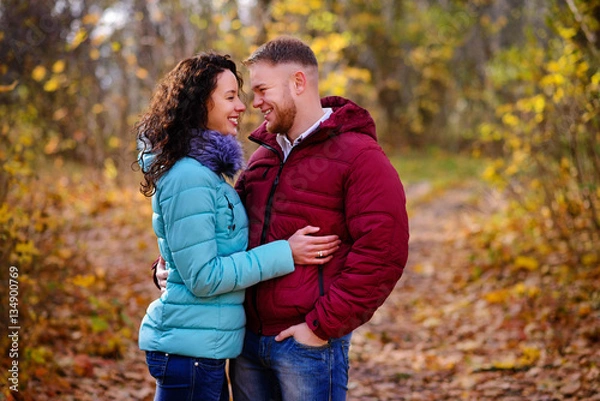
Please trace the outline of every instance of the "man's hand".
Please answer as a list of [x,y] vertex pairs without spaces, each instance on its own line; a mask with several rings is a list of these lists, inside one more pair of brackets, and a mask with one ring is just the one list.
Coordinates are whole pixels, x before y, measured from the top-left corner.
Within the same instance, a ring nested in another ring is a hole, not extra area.
[[305,322],[297,325],[292,326],[285,330],[279,333],[275,338],[276,341],[281,341],[289,337],[293,337],[298,343],[309,346],[316,347],[320,347],[325,345],[329,342],[322,339],[314,334],[312,330],[308,326]]
[[168,272],[166,269],[166,265],[164,259],[161,257],[159,257],[158,262],[156,269],[156,277],[160,288],[162,292],[166,291],[166,285],[168,276]]

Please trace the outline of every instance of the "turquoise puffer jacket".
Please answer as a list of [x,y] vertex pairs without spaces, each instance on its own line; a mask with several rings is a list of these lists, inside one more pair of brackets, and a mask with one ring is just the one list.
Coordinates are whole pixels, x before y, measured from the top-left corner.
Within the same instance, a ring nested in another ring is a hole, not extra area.
[[152,200],[153,212],[153,227],[158,239],[158,247],[169,271],[166,290],[159,298],[151,303],[141,324],[139,335],[139,346],[142,350],[216,359],[233,358],[240,354],[244,337],[245,317],[243,305],[245,288],[264,280],[292,272],[295,268],[288,241],[276,241],[245,252],[248,244],[248,224],[246,212],[236,192],[221,175],[214,172],[194,158],[186,157],[177,162],[158,182],[157,190]]

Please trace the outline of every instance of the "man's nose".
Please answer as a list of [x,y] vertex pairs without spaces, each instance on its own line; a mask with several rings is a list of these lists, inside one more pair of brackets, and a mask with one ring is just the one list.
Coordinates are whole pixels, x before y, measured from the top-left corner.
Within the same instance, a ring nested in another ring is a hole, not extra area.
[[252,107],[255,108],[259,108],[262,102],[262,98],[258,95],[255,94],[253,97],[252,102]]

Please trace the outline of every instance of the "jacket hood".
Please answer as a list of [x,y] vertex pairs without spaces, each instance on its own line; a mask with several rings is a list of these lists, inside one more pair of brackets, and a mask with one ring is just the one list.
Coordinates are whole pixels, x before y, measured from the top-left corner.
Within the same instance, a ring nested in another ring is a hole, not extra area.
[[324,130],[335,130],[340,132],[338,133],[351,132],[365,134],[377,140],[376,129],[375,123],[368,111],[350,100],[341,97],[333,96],[322,98],[321,103],[323,108],[333,108],[333,113],[331,117],[322,123],[321,128]]
[[[193,130],[190,142],[190,151],[187,156],[193,158],[218,175],[224,175],[231,178],[243,167],[244,161],[242,146],[234,136],[221,134],[215,131],[209,130]],[[147,137],[142,135],[138,142],[138,163],[144,172],[147,172],[155,161],[160,152],[153,152],[151,143]]]
[[154,162],[156,158],[162,151],[154,152],[152,150],[152,144],[148,137],[143,133],[137,140],[138,160],[138,164],[144,173],[148,172]]
[[[357,133],[367,135],[377,140],[375,123],[368,111],[350,100],[342,97],[334,96],[321,98],[321,104],[323,108],[332,108],[333,112],[331,116],[325,121],[321,125],[318,131],[310,137],[307,141],[316,141],[323,140],[330,136],[340,135],[349,132]],[[251,139],[257,140],[277,147],[276,136],[266,130],[266,123],[263,122],[250,136]]]

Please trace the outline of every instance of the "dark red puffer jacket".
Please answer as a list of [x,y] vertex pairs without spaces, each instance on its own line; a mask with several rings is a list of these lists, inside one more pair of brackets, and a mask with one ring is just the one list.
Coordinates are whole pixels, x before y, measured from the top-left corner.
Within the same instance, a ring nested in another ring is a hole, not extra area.
[[260,283],[246,291],[247,329],[262,335],[275,335],[292,325],[306,322],[316,335],[324,339],[341,337],[367,321],[388,296],[401,276],[407,260],[409,234],[404,191],[397,173],[376,141],[375,124],[367,111],[348,100],[338,97],[329,97],[322,100],[323,107],[333,108],[334,113],[316,131],[293,149],[285,162],[275,135],[267,132],[262,124],[249,138],[261,146],[252,156],[236,187],[246,207],[250,225],[250,248],[278,239],[287,239],[297,230],[307,225],[321,227],[318,235],[337,234],[343,242],[332,260],[321,268],[314,266],[297,266],[294,272],[285,276]]

